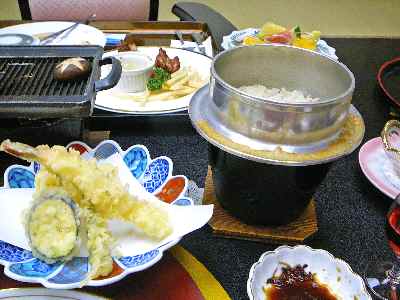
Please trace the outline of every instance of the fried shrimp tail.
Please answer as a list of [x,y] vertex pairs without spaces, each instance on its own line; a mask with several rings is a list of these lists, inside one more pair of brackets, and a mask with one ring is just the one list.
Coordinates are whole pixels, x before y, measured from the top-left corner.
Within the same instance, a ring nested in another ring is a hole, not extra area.
[[16,142],[12,142],[8,139],[3,141],[0,145],[0,151],[3,151],[9,154],[14,156],[31,162],[34,161],[41,163],[39,153],[39,151],[35,148],[31,146],[22,143]]

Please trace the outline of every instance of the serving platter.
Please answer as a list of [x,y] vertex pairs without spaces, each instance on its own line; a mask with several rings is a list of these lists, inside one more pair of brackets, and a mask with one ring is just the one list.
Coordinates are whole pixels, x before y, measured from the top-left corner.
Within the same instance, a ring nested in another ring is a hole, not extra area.
[[[170,100],[158,100],[144,103],[142,102],[133,100],[132,97],[136,94],[124,93],[120,92],[115,88],[113,88],[108,90],[99,92],[96,97],[95,104],[96,108],[112,112],[127,114],[147,114],[151,115],[156,114],[162,114],[182,111],[186,110],[192,97],[196,91],[186,96]],[[166,47],[161,47],[166,50],[168,56],[172,58],[178,56],[182,67],[190,67],[199,73],[202,78],[210,78],[211,58],[201,54],[183,49],[178,49]],[[154,60],[158,53],[160,47],[138,47],[138,52],[146,55],[150,57]],[[107,75],[107,67],[102,67],[102,77]],[[113,55],[112,53],[105,55]]]
[[[106,38],[103,32],[96,28],[85,24],[80,24],[70,32],[69,29],[46,45],[97,45],[104,47],[106,43]],[[26,23],[7,27],[0,29],[0,34],[21,34],[30,35],[39,39],[46,36],[66,28],[74,24],[73,22],[46,21],[44,22],[40,22]]]
[[[243,39],[247,36],[255,36],[259,32],[259,28],[249,28],[241,30],[232,32],[228,35],[223,37],[223,40],[221,44],[222,48],[226,50],[242,45]],[[332,58],[337,60],[338,58],[336,55],[336,49],[330,46],[327,42],[323,40],[318,40],[317,47],[315,51],[328,56]]]
[[[131,273],[141,271],[150,267],[159,261],[163,255],[163,252],[179,242],[183,235],[190,232],[185,227],[192,227],[191,222],[197,223],[196,229],[206,224],[212,214],[212,206],[194,206],[192,199],[185,196],[189,182],[184,175],[173,175],[173,162],[167,156],[162,156],[152,159],[146,147],[142,145],[133,145],[124,151],[115,141],[108,140],[102,142],[93,149],[81,142],[73,142],[66,146],[79,151],[84,158],[95,158],[100,161],[120,156],[128,170],[129,176],[133,176],[146,191],[155,195],[173,207],[184,206],[188,208],[184,211],[194,220],[181,224],[177,234],[175,226],[173,234],[158,243],[153,244],[146,241],[144,237],[129,236],[130,242],[137,248],[132,255],[113,256],[113,270],[108,276],[89,280],[86,278],[90,267],[87,256],[80,255],[65,263],[48,264],[33,257],[24,237],[14,238],[19,242],[11,243],[9,236],[24,235],[22,225],[12,225],[3,214],[10,215],[14,214],[16,219],[21,218],[12,211],[20,209],[18,195],[26,193],[32,193],[35,177],[40,169],[40,165],[34,162],[28,166],[12,165],[4,172],[4,186],[0,191],[0,198],[4,201],[0,206],[0,262],[4,267],[4,273],[11,278],[19,281],[40,283],[48,288],[67,289],[81,287],[85,285],[94,286],[108,285],[120,280]],[[9,195],[16,195],[11,204],[8,200]],[[18,219],[17,223],[21,223]]]

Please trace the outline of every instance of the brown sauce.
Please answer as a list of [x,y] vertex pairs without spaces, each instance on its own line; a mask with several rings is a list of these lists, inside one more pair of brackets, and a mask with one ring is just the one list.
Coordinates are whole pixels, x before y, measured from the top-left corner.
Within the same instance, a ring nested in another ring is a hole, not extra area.
[[267,280],[268,287],[264,288],[265,295],[267,300],[338,300],[338,298],[331,293],[326,285],[319,283],[316,279],[314,275],[309,272],[304,271],[307,266],[308,265],[298,265],[293,268],[289,266],[282,268],[282,272],[280,276],[271,278]]

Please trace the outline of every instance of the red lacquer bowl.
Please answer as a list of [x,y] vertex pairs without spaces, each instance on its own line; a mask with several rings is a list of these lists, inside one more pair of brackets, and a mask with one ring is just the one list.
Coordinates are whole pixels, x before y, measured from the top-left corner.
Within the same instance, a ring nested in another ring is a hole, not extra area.
[[400,57],[398,57],[384,63],[380,68],[378,72],[377,79],[379,85],[382,91],[387,98],[389,100],[395,105],[400,108]]

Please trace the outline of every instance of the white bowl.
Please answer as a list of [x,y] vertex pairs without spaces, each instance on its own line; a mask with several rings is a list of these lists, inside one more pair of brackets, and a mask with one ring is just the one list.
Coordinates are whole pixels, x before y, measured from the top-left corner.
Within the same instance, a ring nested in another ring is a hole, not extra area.
[[121,62],[122,66],[122,70],[121,77],[115,88],[121,91],[131,93],[142,92],[146,90],[147,81],[151,74],[154,64],[154,60],[148,56],[140,53],[134,52],[128,51],[130,52],[120,52],[116,56]]
[[[368,293],[364,282],[360,276],[353,272],[349,265],[342,260],[335,257],[325,250],[315,249],[303,245],[294,247],[284,246],[279,247],[273,251],[265,252],[255,264],[251,267],[247,284],[247,290],[250,300],[267,300],[263,288],[266,284],[267,279],[271,278],[273,274],[278,275],[280,274],[281,263],[286,263],[291,266],[308,264],[307,272],[315,273],[320,282],[327,285],[332,293],[343,300],[349,299],[368,300],[372,299]],[[279,272],[275,273],[276,269]]]

